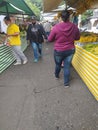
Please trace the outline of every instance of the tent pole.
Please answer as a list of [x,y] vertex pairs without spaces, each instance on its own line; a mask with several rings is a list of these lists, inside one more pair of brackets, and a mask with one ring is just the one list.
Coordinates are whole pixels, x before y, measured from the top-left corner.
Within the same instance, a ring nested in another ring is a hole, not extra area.
[[22,16],[24,22],[24,14],[22,12]]
[[6,2],[6,7],[7,15],[9,16],[8,6]]
[[42,0],[42,10],[44,13],[44,0]]
[[65,9],[67,9],[67,4],[66,0],[64,0],[65,4]]

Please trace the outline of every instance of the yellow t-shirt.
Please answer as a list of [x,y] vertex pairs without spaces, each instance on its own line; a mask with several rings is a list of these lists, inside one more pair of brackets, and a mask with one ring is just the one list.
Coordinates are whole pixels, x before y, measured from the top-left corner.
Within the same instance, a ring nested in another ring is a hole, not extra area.
[[[16,24],[12,24],[10,25],[9,25],[7,29],[7,33],[8,35],[12,35],[16,33],[20,32],[19,29],[19,28]],[[20,35],[16,36],[12,36],[8,37],[10,45],[14,46],[15,45],[21,45]]]

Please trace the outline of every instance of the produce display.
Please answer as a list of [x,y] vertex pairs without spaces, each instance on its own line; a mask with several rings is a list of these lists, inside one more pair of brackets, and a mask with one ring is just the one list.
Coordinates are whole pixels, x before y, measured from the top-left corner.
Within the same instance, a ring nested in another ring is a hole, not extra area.
[[98,56],[98,44],[94,44],[90,43],[85,45],[84,44],[83,48],[88,51],[92,53],[97,56]]
[[80,40],[79,40],[75,42],[76,44],[81,46],[86,50],[97,56],[98,56],[98,34],[97,34],[90,32],[81,32],[81,35]]
[[26,35],[26,31],[21,31],[20,34],[21,37],[25,37]]
[[19,26],[20,31],[20,35],[21,37],[25,37],[26,35],[27,25],[21,24]]
[[85,43],[83,44],[87,43],[92,42],[97,42],[98,40],[98,34],[90,32],[81,32],[81,35],[80,40],[76,41],[76,43],[78,42],[81,43]]

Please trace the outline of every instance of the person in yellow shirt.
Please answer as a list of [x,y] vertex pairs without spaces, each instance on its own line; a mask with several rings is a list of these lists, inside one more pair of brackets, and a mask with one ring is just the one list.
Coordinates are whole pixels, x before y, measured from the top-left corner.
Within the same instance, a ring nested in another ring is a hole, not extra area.
[[18,25],[16,25],[13,21],[13,20],[10,16],[6,16],[5,18],[4,16],[4,21],[7,26],[8,26],[7,29],[7,37],[9,41],[9,43],[12,48],[13,53],[16,59],[16,63],[13,65],[18,65],[22,64],[23,61],[23,64],[26,64],[28,60],[27,59],[27,58],[24,54],[21,49],[21,44],[20,35],[20,31]]

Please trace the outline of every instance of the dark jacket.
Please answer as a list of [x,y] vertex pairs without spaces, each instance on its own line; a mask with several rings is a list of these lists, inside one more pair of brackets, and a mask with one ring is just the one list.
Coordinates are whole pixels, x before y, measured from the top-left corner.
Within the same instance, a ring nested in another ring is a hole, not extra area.
[[[35,25],[31,24],[28,26],[28,29],[27,29],[27,40],[30,40],[30,42],[41,43],[44,42],[44,38],[47,39],[47,36],[43,27],[41,24],[34,24]],[[43,37],[45,37],[43,38]]]

